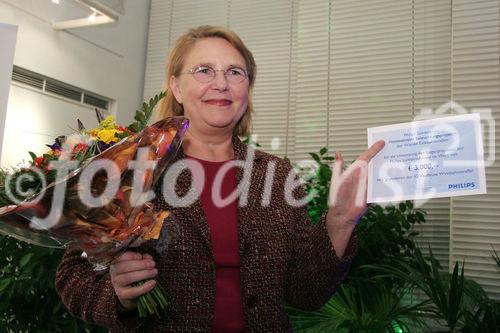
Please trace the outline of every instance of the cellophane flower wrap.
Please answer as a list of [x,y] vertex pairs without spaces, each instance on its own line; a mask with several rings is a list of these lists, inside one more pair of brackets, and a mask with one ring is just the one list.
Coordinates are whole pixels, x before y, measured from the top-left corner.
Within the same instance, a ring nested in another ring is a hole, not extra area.
[[[56,179],[28,199],[16,205],[8,205],[0,208],[0,232],[24,241],[45,247],[60,247],[77,246],[83,250],[83,255],[99,270],[106,269],[113,260],[128,249],[159,236],[163,222],[170,212],[154,210],[151,202],[153,189],[176,154],[189,124],[188,120],[182,117],[170,117],[146,127],[137,133],[114,125],[106,127],[111,118],[101,119],[100,128],[87,131],[89,137],[80,133],[78,138],[71,142],[71,136],[50,146],[51,152],[40,157],[33,156],[31,172],[37,172],[39,176],[51,175]],[[142,317],[154,313],[158,315],[157,304],[164,308],[167,304],[158,284],[153,293],[153,299],[148,293],[139,299],[139,312]],[[6,186],[7,192],[20,186]],[[124,133],[129,135],[118,141]],[[6,183],[13,182],[7,178]]]

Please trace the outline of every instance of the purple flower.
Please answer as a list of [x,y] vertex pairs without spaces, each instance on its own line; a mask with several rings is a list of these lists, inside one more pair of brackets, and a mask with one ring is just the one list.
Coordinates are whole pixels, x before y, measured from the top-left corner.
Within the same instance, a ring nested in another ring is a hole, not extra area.
[[50,145],[47,144],[46,146],[50,148],[51,150],[56,151],[60,151],[62,148],[60,144],[56,141],[54,144]]
[[102,152],[113,145],[115,143],[113,142],[112,142],[108,144],[104,143],[106,142],[100,141],[98,143],[98,153]]

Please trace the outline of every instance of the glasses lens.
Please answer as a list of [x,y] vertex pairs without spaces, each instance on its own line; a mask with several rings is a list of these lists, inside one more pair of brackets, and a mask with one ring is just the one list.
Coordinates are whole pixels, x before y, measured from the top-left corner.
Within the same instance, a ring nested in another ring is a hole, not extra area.
[[198,67],[194,69],[193,74],[194,77],[197,81],[206,83],[207,82],[211,81],[215,76],[215,71],[213,68],[206,66],[198,66]]
[[246,71],[241,68],[237,67],[233,67],[226,70],[225,75],[228,81],[234,83],[239,83],[245,80],[246,76]]

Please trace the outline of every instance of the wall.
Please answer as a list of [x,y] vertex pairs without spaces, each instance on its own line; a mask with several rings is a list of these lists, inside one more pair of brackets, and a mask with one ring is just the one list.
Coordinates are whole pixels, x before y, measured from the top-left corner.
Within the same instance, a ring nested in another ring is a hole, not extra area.
[[[0,23],[0,43],[2,46],[2,51],[0,54],[0,128],[4,128],[5,126],[6,111],[10,87],[10,77],[12,68],[17,32],[17,27]],[[0,134],[0,155],[1,157],[3,136]]]
[[[281,157],[287,155],[294,163],[309,157],[309,152],[318,152],[321,147],[342,151],[346,161],[353,161],[366,147],[366,128],[413,120],[423,107],[435,110],[451,99],[469,108],[490,108],[496,123],[496,146],[500,147],[499,46],[499,0],[470,1],[466,0],[354,1],[298,0],[290,1],[272,0],[212,0],[201,3],[188,0],[152,0],[145,86],[145,96],[151,96],[164,82],[165,57],[174,40],[188,28],[204,24],[224,25],[237,32],[254,54],[258,68],[253,100],[255,108],[253,131],[263,149]],[[444,265],[465,260],[467,276],[479,282],[492,297],[500,299],[500,276],[490,253],[491,248],[500,249],[499,205],[500,191],[500,165],[498,155],[495,163],[487,168],[488,195],[433,199],[423,207],[427,212],[426,223],[418,228],[420,241],[424,249],[430,244],[434,253]],[[453,114],[457,110],[446,110]]]
[[[66,31],[54,31],[48,18],[55,6],[48,0],[1,0],[0,5],[0,22],[19,26],[14,64],[112,99],[114,103],[110,111],[117,115],[119,123],[128,124],[133,118],[134,112],[141,105],[143,98],[145,55],[149,18],[150,0],[126,1],[125,16],[120,16],[118,22],[107,25],[82,28]],[[25,156],[25,152],[36,147],[42,147],[49,137],[62,129],[70,130],[75,128],[77,115],[75,105],[53,98],[40,97],[38,93],[19,87],[11,89],[6,126],[9,130],[0,129],[0,136],[5,134],[4,146],[16,146],[9,156],[2,155],[2,166],[12,165]],[[26,133],[27,130],[34,136],[29,140],[19,139],[14,133]],[[38,126],[39,122],[31,124],[34,119],[47,120],[52,123],[49,127]],[[92,109],[88,108],[92,118],[94,113]],[[20,145],[19,141],[29,141]],[[82,113],[81,107],[76,108]]]

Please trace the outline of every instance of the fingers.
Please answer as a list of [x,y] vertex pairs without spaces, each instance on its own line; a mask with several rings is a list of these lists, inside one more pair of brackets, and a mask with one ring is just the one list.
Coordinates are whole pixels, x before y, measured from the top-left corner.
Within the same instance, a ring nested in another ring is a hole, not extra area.
[[117,262],[111,266],[114,274],[121,274],[129,272],[151,269],[155,268],[155,262],[152,260],[147,259],[143,259],[141,260],[133,260],[121,261]]
[[332,179],[338,179],[342,173],[344,166],[344,161],[342,156],[340,152],[336,151],[335,154],[335,161],[333,166]]
[[[156,284],[156,280],[150,280],[139,286],[127,288],[121,288],[115,289],[115,291],[122,304],[127,304],[127,301],[135,299],[149,292],[154,288]],[[128,306],[125,308],[129,308],[132,306]]]
[[115,262],[131,260],[151,259],[152,261],[152,256],[148,254],[143,254],[145,255],[136,252],[126,251],[128,252],[124,252],[121,256],[117,258]]
[[358,213],[352,217],[358,218],[359,209],[363,210],[366,206],[367,194],[368,166],[368,162],[384,147],[385,143],[382,139],[374,144],[367,150],[353,163],[344,172],[344,160],[340,152],[335,152],[335,161],[332,172],[332,181],[330,189],[329,204],[333,206],[337,205],[337,203],[339,196],[345,200],[347,205],[351,208],[355,208]]
[[[150,255],[148,254],[143,255],[138,253],[132,252],[124,252],[116,261],[111,264],[110,268],[110,272],[111,278],[116,280],[116,278],[122,275],[125,275],[131,277],[127,279],[135,277],[137,272],[147,272],[151,273],[155,268],[155,263]],[[138,280],[127,283],[128,284],[138,281]],[[120,279],[124,279],[120,277],[119,281],[122,282]]]
[[[362,161],[369,162],[376,154],[382,150],[385,145],[385,141],[384,140],[380,140],[372,144],[372,146],[360,155],[356,161]],[[339,168],[340,166],[340,170],[343,170],[344,164],[344,160],[342,155],[341,152],[337,151],[335,153],[335,161],[334,165],[338,165]]]
[[144,280],[154,278],[157,274],[157,269],[150,269],[146,270],[143,270],[125,273],[113,276],[112,277],[112,282],[114,286],[119,288],[122,287],[127,287],[131,285],[136,282]]
[[385,145],[385,141],[381,140],[380,140],[376,142],[368,149],[359,156],[358,160],[362,160],[368,163],[380,150],[382,150]]
[[[110,275],[112,284],[116,294],[124,307],[128,309],[133,309],[136,305],[135,298],[147,293],[153,289],[156,284],[156,281],[150,280],[156,276],[158,272],[152,257],[147,254],[143,255],[135,252],[126,252],[113,262],[110,268]],[[145,280],[149,280],[140,285],[132,287],[132,284]]]
[[155,263],[150,255],[148,254],[143,255],[138,253],[132,252],[126,252],[118,258],[113,263],[110,268],[110,273],[112,276],[135,271],[146,270],[151,269],[155,267]]
[[340,151],[336,151],[335,154],[335,161],[339,163],[343,166],[344,162],[343,156],[342,155]]

